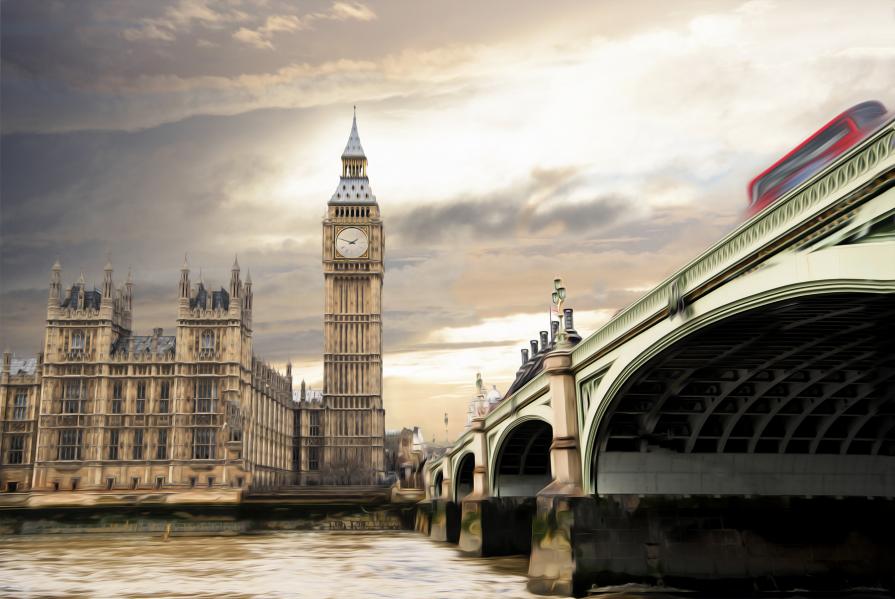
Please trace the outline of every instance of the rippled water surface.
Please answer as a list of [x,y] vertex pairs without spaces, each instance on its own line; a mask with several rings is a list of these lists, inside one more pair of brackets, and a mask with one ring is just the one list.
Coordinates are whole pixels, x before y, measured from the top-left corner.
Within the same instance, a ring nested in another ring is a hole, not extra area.
[[422,598],[537,597],[525,591],[527,560],[521,557],[480,559],[461,558],[454,547],[432,541],[414,532],[327,532],[299,531],[256,535],[220,537],[172,537],[165,542],[159,535],[71,535],[47,534],[0,537],[0,595],[20,597],[82,597],[87,598],[148,597],[275,597],[340,598],[382,597]]

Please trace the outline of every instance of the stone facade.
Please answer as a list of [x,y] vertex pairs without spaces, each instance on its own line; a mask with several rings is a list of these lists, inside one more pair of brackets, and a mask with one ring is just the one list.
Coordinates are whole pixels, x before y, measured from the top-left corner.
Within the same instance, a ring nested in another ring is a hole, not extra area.
[[255,358],[252,351],[252,287],[250,277],[243,283],[237,261],[233,265],[228,289],[208,290],[202,280],[193,287],[186,261],[181,269],[175,335],[165,335],[160,327],[145,337],[132,332],[133,279],[129,273],[125,284],[115,289],[111,264],[106,265],[102,288],[87,290],[83,275],[65,293],[61,284],[61,268],[57,261],[52,270],[43,353],[31,366],[5,355],[2,382],[2,464],[0,482],[6,490],[58,491],[181,490],[196,488],[269,488],[292,482],[293,411],[291,374],[283,376]]
[[35,358],[25,360],[17,358],[6,351],[3,355],[2,377],[0,375],[0,464],[2,464],[1,490],[9,492],[30,490],[33,471],[36,433],[37,413],[40,397],[42,374],[42,354]]

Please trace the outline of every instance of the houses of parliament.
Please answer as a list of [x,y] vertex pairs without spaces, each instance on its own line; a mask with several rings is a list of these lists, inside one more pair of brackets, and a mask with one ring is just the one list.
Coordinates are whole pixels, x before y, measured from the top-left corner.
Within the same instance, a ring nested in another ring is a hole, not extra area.
[[112,264],[106,264],[101,288],[88,289],[83,273],[70,287],[63,287],[62,268],[58,261],[51,267],[42,353],[26,360],[4,351],[0,389],[0,491],[184,491],[194,489],[272,489],[289,485],[364,484],[379,481],[384,475],[384,412],[382,398],[382,299],[384,239],[380,210],[367,175],[367,160],[360,141],[355,117],[344,153],[339,184],[329,201],[323,222],[324,330],[324,376],[322,397],[311,397],[303,387],[294,399],[291,363],[282,374],[254,355],[252,319],[254,293],[250,274],[243,278],[239,263],[234,259],[228,284],[215,290],[201,279],[195,283],[185,258],[172,299],[177,321],[172,335],[156,327],[150,336],[134,334],[133,279],[130,271],[124,283],[116,286]]

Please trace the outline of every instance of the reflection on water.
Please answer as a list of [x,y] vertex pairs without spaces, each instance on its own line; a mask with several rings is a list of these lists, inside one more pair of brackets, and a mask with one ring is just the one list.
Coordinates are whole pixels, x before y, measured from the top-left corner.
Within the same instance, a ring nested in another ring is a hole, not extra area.
[[465,598],[488,597],[525,598],[537,597],[525,591],[527,559],[520,557],[480,559],[461,558],[453,546],[435,543],[413,532],[328,532],[300,531],[257,535],[218,537],[172,537],[165,542],[159,535],[62,535],[44,534],[0,537],[0,595],[22,597],[192,597],[261,597],[354,598],[361,597]]

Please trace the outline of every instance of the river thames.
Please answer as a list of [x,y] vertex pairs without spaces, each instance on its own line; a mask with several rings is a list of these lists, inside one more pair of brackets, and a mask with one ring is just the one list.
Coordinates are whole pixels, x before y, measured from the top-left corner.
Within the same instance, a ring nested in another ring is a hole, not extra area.
[[[480,559],[461,557],[454,546],[432,541],[412,531],[379,531],[363,532],[302,530],[223,536],[172,536],[165,541],[163,534],[103,533],[59,533],[0,535],[0,597],[33,598],[247,598],[445,598],[458,599],[539,597],[526,591],[527,558],[522,556]],[[627,585],[594,594],[606,599],[663,599],[693,595],[662,589]],[[854,599],[877,599],[887,595],[879,590],[864,589],[824,596]],[[796,592],[771,595],[803,599],[806,595]]]
[[479,559],[462,558],[452,546],[436,543],[411,531],[348,532],[312,531],[291,531],[235,536],[172,537],[165,541],[159,534],[43,534],[0,537],[0,592],[3,596],[105,598],[133,597],[272,598],[442,597],[459,598],[488,597],[523,598],[537,597],[525,591],[527,559],[522,557]]

